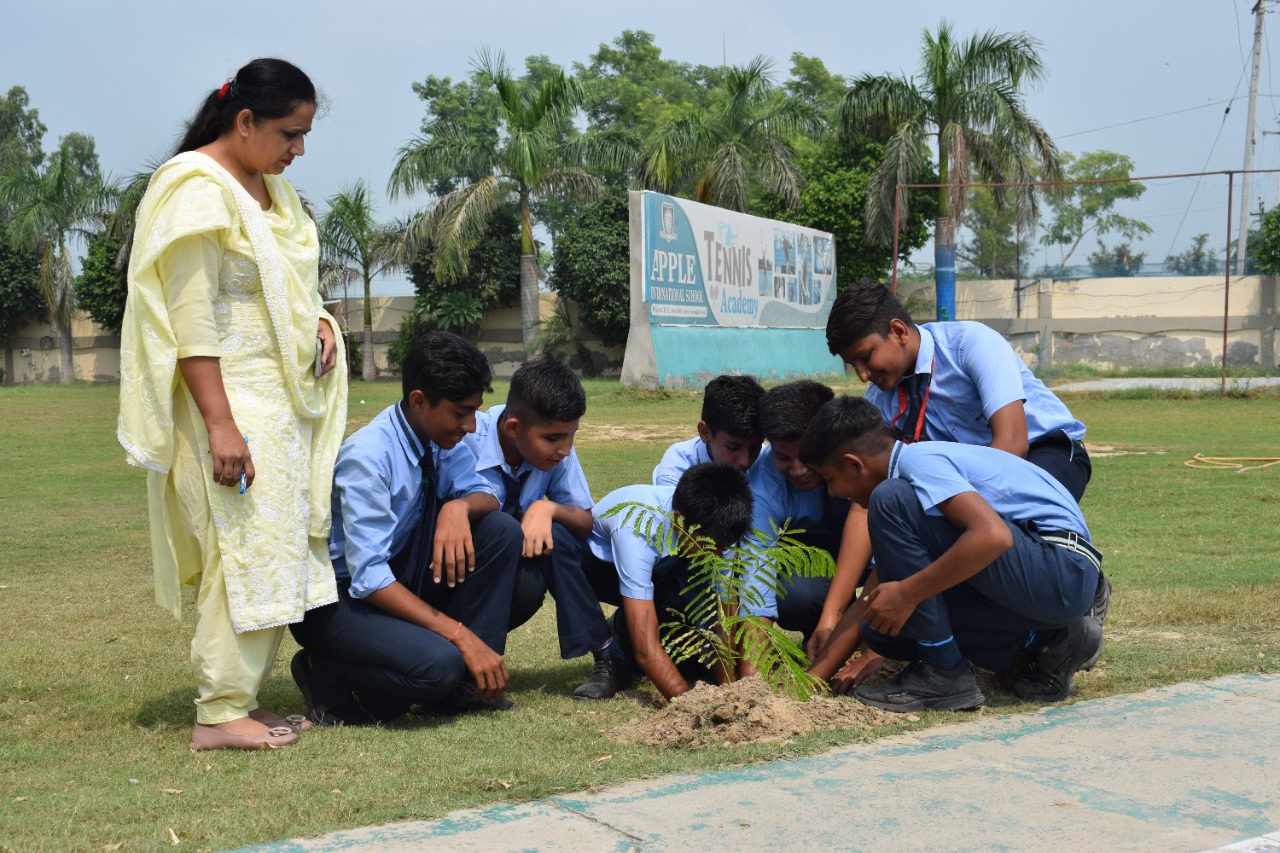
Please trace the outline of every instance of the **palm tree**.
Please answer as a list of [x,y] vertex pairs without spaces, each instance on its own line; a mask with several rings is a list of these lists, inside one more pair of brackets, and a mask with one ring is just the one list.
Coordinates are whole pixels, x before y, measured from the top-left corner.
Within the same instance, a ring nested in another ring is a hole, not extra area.
[[[891,239],[897,186],[917,181],[928,163],[930,139],[934,140],[938,165],[938,215],[935,227],[935,279],[939,319],[955,319],[955,229],[964,208],[966,186],[975,175],[980,182],[1003,183],[1035,180],[1037,166],[1044,181],[1061,180],[1061,167],[1056,146],[1037,120],[1026,111],[1021,91],[1023,84],[1042,82],[1046,72],[1037,51],[1041,42],[1025,34],[1001,34],[992,30],[957,42],[948,23],[943,21],[934,35],[925,30],[919,75],[914,81],[903,76],[862,76],[854,80],[838,110],[837,123],[846,134],[864,133],[887,138],[884,159],[874,173],[867,202],[867,225],[870,236]],[[1024,194],[1017,207],[1023,216],[1034,217],[1034,204]],[[899,195],[899,219],[906,218],[908,193]]]
[[501,53],[480,52],[473,64],[478,79],[494,88],[499,105],[493,118],[500,138],[497,145],[468,133],[457,124],[440,124],[401,147],[388,187],[392,198],[429,188],[436,179],[462,179],[462,186],[440,197],[431,208],[411,222],[406,232],[406,245],[410,255],[427,240],[435,244],[436,277],[449,282],[466,273],[468,254],[483,235],[488,218],[504,199],[513,198],[518,205],[521,224],[520,294],[523,341],[527,352],[533,354],[539,317],[538,256],[530,208],[532,198],[554,196],[588,200],[598,197],[602,181],[580,168],[585,161],[611,166],[628,163],[628,150],[614,138],[572,137],[571,117],[583,98],[579,85],[558,69],[535,87],[513,78]]
[[60,382],[66,384],[74,381],[71,326],[76,310],[74,291],[75,278],[70,243],[77,238],[86,239],[105,225],[118,191],[114,183],[104,179],[94,170],[84,170],[71,146],[63,145],[42,169],[29,164],[14,164],[0,176],[0,205],[10,208],[9,233],[13,241],[40,255],[39,286],[60,339]]
[[328,210],[321,219],[318,227],[321,252],[321,285],[324,290],[336,283],[346,284],[360,279],[363,283],[362,380],[372,381],[377,373],[373,358],[372,331],[371,282],[374,277],[401,267],[400,253],[402,230],[397,226],[380,224],[375,220],[372,198],[362,181],[358,181],[326,199]]
[[785,95],[773,85],[770,75],[771,62],[760,55],[745,66],[729,67],[710,107],[694,115],[662,125],[648,141],[640,178],[644,186],[671,194],[692,180],[692,197],[697,201],[746,212],[749,206],[751,185],[756,182],[790,208],[799,201],[803,178],[795,165],[793,142],[800,135],[814,135],[823,128],[822,118],[802,99]]

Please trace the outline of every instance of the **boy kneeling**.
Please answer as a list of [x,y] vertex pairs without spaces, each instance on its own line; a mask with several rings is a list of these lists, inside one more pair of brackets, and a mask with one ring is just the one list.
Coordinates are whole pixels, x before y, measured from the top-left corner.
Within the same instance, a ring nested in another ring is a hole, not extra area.
[[[680,516],[686,528],[697,527],[694,536],[711,538],[720,553],[737,543],[749,530],[752,517],[752,494],[745,475],[729,465],[702,463],[687,469],[675,487],[642,484],[624,487],[607,495],[596,506],[585,567],[600,601],[620,607],[611,619],[614,638],[631,663],[639,668],[668,700],[689,690],[686,674],[676,666],[662,645],[660,626],[687,612],[697,592],[690,588],[690,561],[685,557],[666,552],[653,544],[666,538],[660,534],[650,538],[636,532],[636,517],[624,511],[610,516],[608,511],[624,503],[638,503]],[[727,672],[693,672],[693,667],[683,667],[692,676],[709,675],[720,684],[727,680]]]
[[[875,568],[860,600],[846,612],[828,649],[851,654],[859,637],[876,653],[911,665],[885,686],[859,685],[854,694],[863,703],[893,711],[970,708],[985,700],[974,679],[971,663],[995,672],[1014,674],[1014,692],[1027,701],[1058,701],[1067,698],[1075,672],[1096,662],[1102,643],[1101,622],[1090,615],[1110,602],[1100,600],[1110,588],[1099,584],[1101,555],[1093,546],[1078,504],[1060,483],[1042,469],[1000,449],[946,442],[907,444],[894,440],[877,408],[864,398],[838,397],[822,407],[801,442],[800,457],[819,471],[833,491],[866,507]],[[1014,672],[1019,657],[1027,662],[1022,672]]]
[[291,669],[313,720],[323,725],[366,724],[393,719],[417,704],[430,711],[508,710],[515,705],[502,697],[509,677],[503,658],[517,565],[523,543],[519,523],[501,512],[493,491],[477,473],[475,455],[460,441],[476,428],[476,412],[490,386],[491,368],[475,346],[448,332],[423,333],[412,342],[403,366],[403,397],[343,442],[335,467],[330,553],[338,583],[339,601],[308,612],[303,622],[290,626],[301,648]]

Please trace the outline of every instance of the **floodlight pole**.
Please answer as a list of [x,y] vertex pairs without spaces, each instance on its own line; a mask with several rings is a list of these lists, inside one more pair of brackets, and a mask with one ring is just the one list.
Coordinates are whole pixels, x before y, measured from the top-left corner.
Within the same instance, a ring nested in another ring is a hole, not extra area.
[[1249,218],[1249,208],[1251,193],[1251,173],[1254,148],[1254,131],[1256,116],[1256,106],[1262,41],[1264,30],[1265,0],[1257,0],[1252,10],[1255,16],[1255,24],[1251,78],[1248,104],[1239,231],[1237,246],[1237,275],[1244,275],[1246,271]]

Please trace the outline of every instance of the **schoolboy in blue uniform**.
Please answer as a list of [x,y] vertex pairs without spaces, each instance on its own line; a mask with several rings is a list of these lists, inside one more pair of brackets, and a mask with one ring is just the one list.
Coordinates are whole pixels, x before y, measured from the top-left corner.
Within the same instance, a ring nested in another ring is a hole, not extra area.
[[[971,662],[994,672],[1015,674],[1014,690],[1022,699],[1057,702],[1068,696],[1074,674],[1099,654],[1102,642],[1101,622],[1092,615],[1102,564],[1074,496],[1044,470],[1011,454],[985,447],[947,442],[904,443],[894,438],[875,406],[866,399],[842,397],[827,403],[813,420],[802,441],[800,455],[826,479],[831,489],[866,507],[876,569],[827,648],[845,648],[854,620],[866,645],[884,657],[911,663],[897,678],[882,686],[858,685],[854,695],[864,703],[893,711],[970,708],[986,700],[974,680]],[[1013,673],[1019,656],[1030,663],[1022,673]]]
[[292,673],[304,697],[311,718],[321,724],[365,724],[393,719],[415,705],[445,712],[510,709],[514,704],[500,697],[509,682],[503,655],[522,536],[517,522],[501,512],[493,489],[477,475],[475,455],[460,442],[475,429],[475,414],[491,381],[490,367],[476,347],[450,333],[433,331],[414,339],[403,364],[403,397],[343,442],[336,464],[332,499],[333,523],[329,549],[338,583],[339,602],[309,612],[303,622],[290,627],[302,648],[292,661]]
[[[612,619],[614,635],[630,661],[636,665],[668,700],[689,690],[689,683],[662,646],[660,625],[670,621],[672,610],[683,613],[695,593],[689,588],[689,560],[660,550],[635,530],[635,519],[628,520],[625,511],[609,517],[608,511],[621,504],[632,502],[681,515],[686,527],[698,526],[697,536],[710,536],[723,551],[738,542],[748,531],[752,513],[752,496],[745,475],[728,464],[702,463],[687,470],[675,487],[640,484],[616,489],[596,504],[589,544],[591,554],[584,563],[600,601],[620,607]],[[722,680],[727,674],[712,672],[712,676]]]
[[562,658],[569,659],[591,652],[597,661],[590,677],[573,691],[574,699],[597,700],[613,697],[622,677],[622,660],[582,565],[592,524],[592,497],[572,442],[586,408],[586,396],[580,380],[569,367],[553,359],[539,358],[524,364],[513,373],[506,403],[477,414],[477,430],[462,441],[477,456],[477,471],[497,496],[503,512],[518,520],[523,532],[523,549],[512,607],[511,629],[523,624],[539,610],[549,589],[556,603],[558,636]]
[[826,332],[829,350],[853,367],[861,381],[869,383],[865,396],[876,405],[891,428],[904,441],[938,440],[996,447],[1032,462],[1050,473],[1079,502],[1091,475],[1091,465],[1082,441],[1086,428],[1042,382],[1034,376],[1001,335],[983,324],[971,321],[916,324],[885,286],[865,282],[838,294],[829,317]]
[[[829,493],[820,476],[799,458],[799,442],[812,417],[834,394],[828,386],[809,380],[799,380],[768,390],[759,401],[759,417],[762,431],[769,444],[748,475],[754,501],[751,539],[757,546],[766,547],[773,542],[757,540],[756,530],[770,538],[771,530],[785,526],[805,531],[798,538],[812,546],[823,548],[839,561],[842,536],[851,503]],[[757,585],[762,604],[757,607],[743,606],[746,613],[777,622],[783,629],[801,631],[807,642],[816,629],[831,582],[831,578],[791,578],[781,599],[766,584]]]
[[674,487],[683,473],[694,465],[709,462],[729,464],[745,472],[752,468],[761,453],[762,437],[758,423],[758,404],[765,391],[755,378],[749,375],[720,375],[708,382],[704,390],[700,421],[697,426],[697,437],[670,445],[653,472],[652,484]]

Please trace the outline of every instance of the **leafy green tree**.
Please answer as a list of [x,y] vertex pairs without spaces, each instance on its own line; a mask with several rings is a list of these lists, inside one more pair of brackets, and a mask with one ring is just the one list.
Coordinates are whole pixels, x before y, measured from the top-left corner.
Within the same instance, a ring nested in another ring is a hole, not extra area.
[[46,319],[48,310],[39,290],[40,255],[25,249],[9,245],[7,241],[0,239],[0,343],[5,342],[29,321],[38,321]]
[[748,211],[755,186],[789,206],[798,203],[803,179],[795,163],[795,139],[807,135],[815,136],[825,127],[818,113],[806,102],[779,90],[770,77],[770,61],[758,56],[746,65],[727,68],[723,84],[713,91],[710,105],[689,117],[664,124],[645,142],[645,158],[641,174],[644,186],[668,193],[685,193],[697,201],[743,212]]
[[407,236],[411,246],[421,246],[428,238],[435,245],[436,277],[449,282],[467,273],[470,253],[483,235],[488,219],[503,201],[514,198],[520,212],[521,234],[520,294],[523,338],[526,351],[531,352],[539,316],[537,261],[531,207],[534,197],[552,195],[582,199],[596,198],[602,182],[582,169],[582,163],[597,159],[608,160],[622,156],[614,146],[577,138],[565,141],[566,130],[581,98],[580,87],[559,69],[535,87],[512,77],[501,54],[482,51],[475,62],[476,78],[497,93],[502,108],[494,121],[500,140],[496,147],[477,144],[474,135],[459,127],[441,122],[400,149],[390,181],[391,196],[430,189],[441,178],[475,176],[444,196],[411,224]]
[[1180,254],[1167,256],[1165,261],[1166,271],[1181,275],[1196,276],[1211,275],[1220,271],[1216,250],[1207,247],[1209,233],[1201,233],[1193,238],[1192,245]]
[[75,294],[78,307],[86,311],[96,324],[117,337],[120,333],[127,296],[127,275],[125,269],[118,263],[123,245],[121,240],[106,233],[90,237],[87,253],[81,264],[81,273],[76,279]]
[[551,285],[563,298],[571,299],[579,305],[581,321],[600,336],[606,347],[625,343],[630,327],[630,263],[628,195],[621,188],[610,188],[596,201],[581,207],[575,220],[569,223],[560,238],[554,243]]
[[1043,244],[1065,246],[1059,262],[1059,274],[1064,273],[1068,262],[1084,238],[1091,233],[1100,237],[1114,232],[1129,242],[1151,232],[1150,226],[1140,220],[1122,215],[1114,210],[1118,202],[1140,198],[1147,188],[1144,183],[1129,180],[1134,163],[1128,156],[1105,150],[1085,153],[1077,157],[1067,152],[1062,155],[1065,183],[1048,190],[1047,197],[1053,220],[1041,238]]
[[0,174],[0,204],[10,208],[9,235],[17,244],[41,256],[39,287],[61,341],[60,382],[74,382],[71,324],[76,308],[71,243],[78,238],[89,238],[104,225],[118,192],[115,185],[85,171],[82,156],[73,145],[61,147],[42,169],[25,162]]
[[[955,319],[954,278],[956,224],[964,212],[966,186],[974,176],[982,183],[1007,183],[1033,180],[1037,165],[1047,180],[1057,180],[1060,170],[1057,148],[1038,121],[1026,109],[1021,91],[1025,85],[1039,83],[1045,75],[1037,40],[1024,33],[1004,34],[992,31],[957,40],[949,23],[941,21],[935,34],[924,32],[919,77],[865,75],[855,79],[839,109],[838,124],[846,133],[864,133],[885,141],[885,158],[875,174],[866,219],[873,238],[891,240],[898,184],[919,183],[934,144],[939,182],[935,234],[935,280],[939,318]],[[909,212],[910,192],[903,191],[900,200],[901,214]]]
[[[865,225],[866,204],[872,178],[884,155],[883,146],[864,138],[852,145],[833,140],[802,154],[796,162],[806,182],[798,203],[789,209],[775,200],[764,200],[758,207],[759,214],[832,233],[835,243],[838,285],[842,289],[865,278],[884,282],[893,265],[892,245],[869,239]],[[928,241],[928,227],[934,208],[932,199],[926,198],[913,207],[901,230],[899,245],[899,259],[904,260]]]
[[436,274],[436,263],[433,244],[428,243],[415,254],[407,269],[410,280],[414,283],[416,293],[430,311],[451,293],[462,292],[475,296],[482,311],[507,305],[519,298],[520,252],[520,216],[516,205],[508,202],[499,205],[487,221],[484,233],[470,253],[467,273],[451,280],[442,280]]
[[969,241],[957,245],[956,256],[979,275],[989,278],[1013,278],[1025,271],[1027,264],[1020,257],[1019,246],[1031,240],[1034,235],[1034,225],[1020,223],[1016,203],[1003,202],[990,187],[973,187],[967,204],[963,221],[971,236]]
[[808,104],[817,112],[828,119],[834,118],[849,84],[845,78],[831,72],[820,58],[807,56],[795,51],[791,55],[791,77],[783,84],[783,88],[788,95]]
[[38,110],[29,108],[29,96],[23,86],[12,86],[0,102],[0,169],[11,164],[23,163],[37,169],[42,163],[44,158],[42,141],[47,129],[38,117]]
[[[401,254],[402,229],[395,225],[381,224],[376,219],[371,195],[362,181],[357,181],[326,199],[328,210],[321,219],[318,227],[321,253],[321,282],[326,291],[336,285],[359,281],[363,287],[363,353],[372,353],[372,317],[371,288],[372,280],[379,275],[397,269],[402,265]],[[376,377],[374,358],[363,359],[362,380],[371,381]]]
[[1127,277],[1137,275],[1145,262],[1145,253],[1133,252],[1129,243],[1125,242],[1110,249],[1104,242],[1100,241],[1098,250],[1090,254],[1088,260],[1093,275],[1097,277]]
[[[1254,271],[1266,275],[1280,275],[1280,207],[1275,207],[1262,216],[1258,232],[1249,234],[1247,242],[1248,250],[1253,260]],[[1234,248],[1232,254],[1236,254]]]

